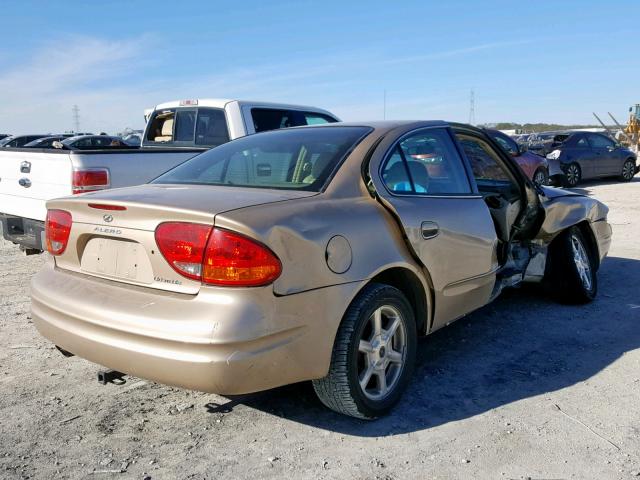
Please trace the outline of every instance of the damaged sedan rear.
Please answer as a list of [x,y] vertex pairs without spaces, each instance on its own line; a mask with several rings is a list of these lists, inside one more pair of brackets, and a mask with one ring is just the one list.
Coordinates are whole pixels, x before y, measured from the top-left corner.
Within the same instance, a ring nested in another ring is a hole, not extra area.
[[597,292],[597,270],[609,247],[611,234],[606,207],[595,199],[534,185],[487,133],[469,126],[439,122],[389,122],[305,127],[258,134],[230,142],[186,161],[148,185],[91,193],[47,202],[46,243],[52,257],[32,281],[32,314],[39,332],[65,351],[113,369],[167,384],[222,394],[243,394],[310,379],[321,401],[331,409],[360,418],[377,418],[395,405],[410,379],[416,352],[416,340],[491,302],[503,289],[527,282],[548,284],[560,301],[578,303],[593,301]]

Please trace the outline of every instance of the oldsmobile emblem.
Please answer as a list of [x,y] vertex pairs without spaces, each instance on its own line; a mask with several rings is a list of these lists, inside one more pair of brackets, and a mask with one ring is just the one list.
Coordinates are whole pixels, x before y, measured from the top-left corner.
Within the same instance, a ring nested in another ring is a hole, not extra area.
[[113,221],[113,216],[109,214],[105,214],[104,216],[103,214],[103,220],[108,223],[109,223]]

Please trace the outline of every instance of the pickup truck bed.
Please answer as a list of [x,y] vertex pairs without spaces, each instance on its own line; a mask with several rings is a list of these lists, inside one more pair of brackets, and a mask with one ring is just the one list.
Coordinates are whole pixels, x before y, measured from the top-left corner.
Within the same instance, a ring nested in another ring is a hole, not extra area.
[[73,171],[84,171],[108,166],[110,182],[110,188],[114,188],[146,183],[178,164],[200,153],[206,149],[186,148],[152,148],[118,150],[73,151],[50,149],[12,148],[0,149],[0,222],[4,238],[20,245],[29,250],[43,250],[41,238],[46,214],[45,202],[49,199],[71,195],[73,191],[72,178]]

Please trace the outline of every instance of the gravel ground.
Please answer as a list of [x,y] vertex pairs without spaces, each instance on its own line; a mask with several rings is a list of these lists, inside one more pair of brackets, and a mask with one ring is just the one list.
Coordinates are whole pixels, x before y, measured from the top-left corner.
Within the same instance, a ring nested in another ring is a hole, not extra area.
[[629,479],[640,475],[640,178],[630,184],[590,183],[582,189],[609,204],[614,236],[612,249],[600,272],[600,295],[594,303],[583,307],[559,306],[532,289],[509,291],[496,302],[421,341],[415,377],[394,414],[375,422],[362,422],[331,413],[321,406],[307,383],[234,399],[175,389],[129,377],[123,386],[99,385],[95,379],[97,367],[79,358],[66,359],[38,335],[30,320],[28,288],[30,277],[43,263],[42,256],[24,257],[12,244],[0,244],[0,478],[210,479],[240,478],[443,479],[461,478],[504,479]]

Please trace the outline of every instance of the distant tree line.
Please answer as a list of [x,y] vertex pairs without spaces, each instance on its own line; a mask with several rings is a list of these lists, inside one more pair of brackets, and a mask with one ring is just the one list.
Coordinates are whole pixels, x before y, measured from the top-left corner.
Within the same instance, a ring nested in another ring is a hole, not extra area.
[[[487,124],[486,127],[502,130],[520,130],[526,133],[551,131],[560,130],[566,130],[590,128],[602,128],[602,125],[566,125],[543,123],[527,123],[523,124],[508,122],[498,122],[500,123]],[[607,126],[613,130],[617,130],[617,127],[613,126]]]

